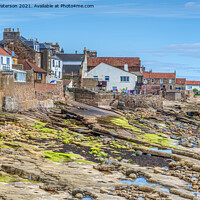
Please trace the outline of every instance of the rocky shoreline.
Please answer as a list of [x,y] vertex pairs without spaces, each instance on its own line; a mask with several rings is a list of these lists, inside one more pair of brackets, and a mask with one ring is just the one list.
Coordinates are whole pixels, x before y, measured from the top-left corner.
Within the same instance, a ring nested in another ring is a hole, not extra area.
[[71,102],[67,104],[59,103],[56,108],[34,112],[25,112],[20,114],[0,113],[0,199],[6,200],[42,199],[48,200],[59,199],[100,199],[105,200],[114,199],[139,199],[154,200],[169,199],[179,200],[190,199],[200,199],[200,155],[199,151],[200,139],[200,125],[198,106],[192,110],[189,104],[167,107],[162,110],[138,108],[134,111],[120,110],[109,111],[77,103]]

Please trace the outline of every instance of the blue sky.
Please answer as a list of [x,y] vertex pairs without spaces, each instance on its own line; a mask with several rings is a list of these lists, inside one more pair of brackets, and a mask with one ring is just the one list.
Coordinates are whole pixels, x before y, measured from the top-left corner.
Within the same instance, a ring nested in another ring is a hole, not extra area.
[[[2,39],[4,28],[15,28],[19,27],[21,34],[27,38],[38,38],[40,42],[59,42],[61,47],[63,47],[66,53],[72,53],[76,50],[81,53],[84,47],[93,50],[97,50],[99,56],[127,56],[140,57],[143,64],[147,70],[152,69],[156,72],[177,72],[177,77],[185,77],[189,80],[200,80],[200,0],[193,1],[183,0],[89,0],[11,0],[8,2],[17,4],[22,3],[40,4],[45,3],[57,4],[64,3],[94,5],[94,8],[80,9],[82,8],[64,9],[0,9],[0,34]],[[7,4],[8,0],[0,0],[0,4]]]

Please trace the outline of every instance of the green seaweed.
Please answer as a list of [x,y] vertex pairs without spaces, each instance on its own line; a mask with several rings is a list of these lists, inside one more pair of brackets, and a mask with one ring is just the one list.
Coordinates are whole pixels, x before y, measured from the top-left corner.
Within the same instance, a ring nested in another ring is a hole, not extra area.
[[68,154],[55,152],[49,151],[45,152],[44,153],[44,158],[47,158],[55,162],[59,162],[60,163],[69,161],[73,158],[78,159],[82,159],[82,156],[81,156],[77,154]]
[[120,127],[131,130],[137,132],[142,132],[142,131],[141,129],[134,126],[135,125],[130,125],[127,119],[123,117],[111,117],[113,118],[109,118],[111,123],[112,123],[117,126]]
[[44,128],[47,123],[43,123],[43,122],[38,121],[34,124],[33,128],[38,129]]
[[99,157],[108,157],[108,155],[104,152],[99,149],[99,148],[94,147],[92,148],[91,148],[89,153],[95,155]]
[[175,148],[174,143],[174,141],[172,139],[168,138],[166,138],[164,134],[159,133],[157,134],[152,134],[147,133],[140,135],[140,138],[147,142],[154,144],[161,145],[159,146],[171,147]]

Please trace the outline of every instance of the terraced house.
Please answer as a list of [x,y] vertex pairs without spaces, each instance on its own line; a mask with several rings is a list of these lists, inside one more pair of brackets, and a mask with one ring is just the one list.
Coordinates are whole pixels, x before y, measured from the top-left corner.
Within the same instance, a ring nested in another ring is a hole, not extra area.
[[159,94],[161,89],[165,89],[167,91],[173,91],[175,90],[176,78],[176,72],[172,73],[153,73],[152,70],[149,70],[149,72],[142,71],[143,76],[143,80],[142,93],[147,94],[151,93],[152,94]]
[[200,90],[200,81],[186,81],[186,90],[190,90],[197,89],[199,92]]
[[[22,70],[17,69],[13,69],[14,62],[17,66],[17,59],[14,53],[15,52],[10,53],[10,50],[3,49],[0,45],[0,68],[1,74],[6,75],[12,75],[14,79],[14,81],[19,82],[26,82],[26,72]],[[15,62],[13,59],[13,56],[15,60],[16,58]]]

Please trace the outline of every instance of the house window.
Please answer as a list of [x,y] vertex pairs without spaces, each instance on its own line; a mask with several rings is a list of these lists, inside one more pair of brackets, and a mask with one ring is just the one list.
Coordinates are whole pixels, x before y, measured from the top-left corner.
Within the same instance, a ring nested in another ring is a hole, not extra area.
[[38,74],[38,78],[37,76],[38,80],[42,80],[42,74]]
[[38,67],[40,67],[40,57],[38,57]]
[[88,65],[87,67],[87,72],[91,71],[90,70],[90,67]]
[[151,79],[152,81],[153,84],[155,80],[155,79]]
[[53,68],[55,65],[55,60],[53,60]]
[[187,89],[192,89],[192,87],[193,86],[189,85],[188,84]]
[[129,76],[120,76],[121,83],[122,82],[129,82]]
[[109,76],[105,76],[105,81],[109,81]]
[[1,63],[3,66],[3,57],[1,57]]
[[98,76],[93,76],[94,79],[98,79]]
[[170,90],[172,90],[172,85],[170,85]]
[[17,82],[26,82],[26,72],[22,72],[16,71],[14,73],[14,80]]
[[163,79],[160,79],[160,83],[163,84]]
[[10,58],[7,58],[7,65],[11,66],[10,65]]
[[147,84],[147,79],[145,78],[143,78],[143,83],[146,84]]
[[60,67],[60,60],[58,63],[58,67]]
[[61,78],[61,72],[59,72],[59,78]]
[[55,71],[55,77],[57,77],[57,71]]
[[169,83],[172,83],[172,79],[169,79]]

